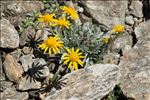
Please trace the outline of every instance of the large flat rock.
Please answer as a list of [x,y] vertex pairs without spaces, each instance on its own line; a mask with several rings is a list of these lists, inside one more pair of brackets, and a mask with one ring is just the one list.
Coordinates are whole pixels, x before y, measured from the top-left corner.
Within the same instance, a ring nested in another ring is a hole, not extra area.
[[78,72],[73,72],[64,76],[64,78],[68,78],[67,79],[63,81],[67,83],[63,88],[62,86],[62,90],[58,91],[51,91],[46,98],[46,100],[82,100],[89,100],[100,99],[104,97],[106,95],[111,91],[112,91],[116,84],[118,84],[118,81],[120,76],[120,72],[118,66],[113,64],[97,64],[83,69],[79,69]]
[[42,1],[9,1],[11,0],[5,1],[3,0],[1,3],[1,13],[2,11],[5,15],[10,16],[17,16],[21,14],[23,14],[30,13],[34,11],[39,11],[43,9],[44,9],[44,3],[43,5]]
[[19,63],[17,61],[12,55],[8,54],[5,56],[5,59],[3,63],[3,67],[6,75],[9,80],[13,82],[18,83],[20,80],[21,79],[23,70]]
[[126,95],[129,97],[135,98],[135,100],[150,100],[150,31],[148,31],[149,29],[150,23],[149,23],[150,21],[146,21],[148,22],[141,23],[138,27],[135,28],[135,33],[137,37],[138,41],[137,42],[132,49],[130,46],[126,46],[124,50],[123,51],[123,55],[122,57],[119,65],[121,70],[122,78],[121,87],[125,95]]
[[115,0],[87,0],[83,1],[83,3],[86,7],[87,12],[96,20],[100,23],[101,23],[107,26],[113,26],[115,24],[124,24],[125,16],[125,12],[127,8],[128,2],[127,0],[119,0],[121,1]]
[[17,48],[19,45],[19,35],[17,31],[11,23],[10,25],[10,22],[6,19],[2,18],[0,21],[1,21],[1,25],[0,32],[1,30],[0,37],[0,47],[5,48]]

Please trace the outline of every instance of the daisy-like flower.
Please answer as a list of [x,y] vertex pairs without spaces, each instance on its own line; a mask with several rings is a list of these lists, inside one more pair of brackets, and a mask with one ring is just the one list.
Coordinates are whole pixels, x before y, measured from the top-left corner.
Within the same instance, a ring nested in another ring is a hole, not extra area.
[[39,45],[39,49],[40,47],[43,51],[44,49],[44,53],[48,52],[46,53],[51,54],[55,54],[60,53],[60,49],[63,47],[63,43],[58,36],[58,35],[53,36],[55,37],[51,36],[41,44]]
[[124,31],[125,27],[124,26],[119,24],[120,25],[115,25],[112,30],[112,32],[118,33],[122,33]]
[[103,41],[106,45],[110,40],[110,38],[108,37],[104,37],[103,40]]
[[66,49],[68,53],[63,54],[63,59],[62,57],[63,61],[63,64],[65,64],[69,63],[68,68],[70,68],[72,70],[78,70],[78,64],[82,66],[83,66],[84,62],[80,59],[84,58],[84,56],[82,56],[82,52],[81,51],[80,53],[78,48],[75,52],[74,48],[70,49],[66,48],[68,49]]
[[71,7],[63,6],[62,8],[61,6],[61,11],[62,9],[64,14],[65,13],[72,17],[75,21],[76,20],[78,19],[78,15],[76,11],[76,10]]
[[67,21],[65,17],[64,18],[60,18],[56,21],[58,26],[60,26],[61,29],[63,26],[67,28],[68,29],[69,29],[70,23],[71,22]]
[[45,15],[40,15],[38,19],[39,22],[43,22],[45,24],[49,24],[51,26],[55,26],[56,24],[56,19],[53,18],[55,14],[43,14]]

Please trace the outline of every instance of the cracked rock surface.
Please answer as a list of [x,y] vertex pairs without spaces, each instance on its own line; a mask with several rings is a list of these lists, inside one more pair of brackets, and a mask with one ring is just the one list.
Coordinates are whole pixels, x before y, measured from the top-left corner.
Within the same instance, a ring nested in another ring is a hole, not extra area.
[[55,99],[73,100],[89,100],[100,99],[104,97],[108,92],[112,90],[119,81],[120,75],[119,67],[117,65],[111,64],[95,64],[97,65],[90,66],[86,68],[78,70],[77,74],[75,71],[71,73],[64,76],[64,80],[66,77],[67,79],[63,81],[66,82],[66,86],[61,89],[61,90],[53,94],[54,91],[53,90],[52,95],[50,92],[49,94],[46,98],[46,100]]
[[[121,61],[119,65],[121,70],[122,78],[121,86],[123,91],[127,96],[135,98],[135,100],[149,100],[150,98],[150,62],[150,31],[148,31],[150,26],[150,21],[146,21],[148,22],[141,23],[135,30],[135,34],[137,35],[138,40],[136,44],[135,44],[133,48],[129,47],[131,46],[126,46],[124,50],[123,51],[123,56],[121,57]],[[142,35],[141,33],[142,31]]]

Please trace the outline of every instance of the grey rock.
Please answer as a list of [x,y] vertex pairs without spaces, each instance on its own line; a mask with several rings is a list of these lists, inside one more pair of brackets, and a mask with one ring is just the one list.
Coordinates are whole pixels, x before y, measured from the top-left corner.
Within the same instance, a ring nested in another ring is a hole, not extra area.
[[49,74],[45,79],[43,82],[42,88],[43,87],[47,87],[45,86],[49,85],[49,83],[53,80],[51,79],[55,76],[54,75],[53,73],[49,73]]
[[117,65],[120,59],[120,55],[118,53],[114,52],[111,52],[107,53],[105,56],[104,54],[103,61],[105,64],[116,64]]
[[112,50],[118,50],[122,49],[127,45],[133,46],[132,45],[132,36],[125,32],[123,33],[122,33],[116,38],[114,42],[112,42],[111,47]]
[[62,80],[65,78],[68,78],[62,82],[66,82],[66,84],[61,90],[57,91],[55,91],[55,90],[51,92],[46,96],[45,100],[55,100],[59,99],[70,100],[94,100],[101,99],[111,91],[112,91],[116,84],[118,84],[118,81],[120,77],[120,74],[118,66],[113,64],[99,64],[91,66],[90,66],[83,69],[79,69],[77,73],[76,71],[70,73],[70,74],[65,75]]
[[140,29],[142,33],[138,34],[135,32],[137,36],[138,40],[136,44],[135,44],[133,48],[129,47],[131,46],[126,46],[123,50],[123,55],[121,58],[120,64],[119,65],[121,70],[122,78],[121,86],[123,93],[129,97],[135,98],[135,100],[149,100],[150,96],[150,61],[150,34],[148,30],[150,30],[147,28],[149,28],[147,24],[150,22],[145,22],[139,25],[140,27],[141,25]]
[[3,67],[6,75],[9,80],[14,82],[17,83],[19,82],[22,76],[23,71],[21,66],[20,66],[18,62],[17,64],[17,61],[12,55],[8,54],[5,56],[5,59],[3,63]]
[[0,92],[1,98],[1,100],[27,100],[28,98],[29,97],[27,92],[18,92],[14,89],[10,89],[12,88],[5,90],[4,92]]
[[139,24],[139,19],[135,17],[133,18],[134,22],[134,28],[138,26]]
[[128,16],[125,18],[125,22],[130,25],[133,25],[134,23],[133,16]]
[[29,38],[28,37],[30,34],[34,36],[35,32],[34,28],[31,26],[30,26],[21,34],[20,39],[20,43],[18,43],[22,46],[24,46],[27,42],[28,40],[29,42]]
[[32,54],[33,53],[33,49],[30,47],[23,47],[22,51],[23,51],[24,54]]
[[12,88],[13,83],[8,81],[0,81],[0,85],[1,83],[0,88],[1,93],[2,92],[8,89]]
[[49,71],[53,71],[55,69],[56,65],[56,64],[52,62],[53,63],[51,63],[48,65]]
[[65,73],[66,72],[66,68],[65,67],[61,67],[59,73]]
[[19,28],[22,26],[22,22],[25,18],[26,20],[25,16],[11,16],[7,17],[7,18],[14,27]]
[[17,92],[15,88],[15,86],[13,86],[13,83],[8,81],[0,81],[0,85],[1,83],[0,88],[0,94],[1,98],[0,96],[1,100],[27,100],[28,98],[29,97],[27,92]]
[[12,52],[10,54],[18,61],[20,56],[22,55],[21,49],[17,49]]
[[2,12],[4,12],[4,14],[8,16],[13,16],[11,15],[16,16],[20,14],[24,14],[29,13],[35,11],[39,11],[43,9],[44,9],[44,4],[40,1],[19,1],[21,2],[17,1],[2,1],[3,8],[2,6]]
[[91,14],[92,17],[100,23],[101,23],[107,26],[111,27],[116,24],[124,24],[125,17],[125,13],[127,8],[128,1],[124,0],[125,1],[120,0],[122,1],[108,0],[96,0],[98,1],[92,0],[85,0],[87,1],[83,1],[83,3],[86,7],[86,11]]
[[[37,59],[33,58],[35,56],[31,54],[27,54],[29,55],[22,55],[24,56],[20,57],[20,61],[22,64],[24,71],[26,72],[30,69],[31,74],[33,75],[32,78],[41,79],[46,78],[49,74],[49,68],[45,65],[47,64],[44,59],[40,58],[35,58]],[[38,71],[38,75],[36,74]]]
[[90,18],[82,13],[80,15],[80,19],[82,23],[88,22],[90,19]]
[[133,0],[130,7],[131,11],[131,15],[132,14],[137,17],[140,18],[144,17],[143,16],[143,14],[142,9],[143,5],[141,1],[135,0],[136,1]]
[[11,25],[9,21],[6,19],[2,18],[1,21],[1,27],[0,32],[1,30],[0,41],[0,47],[5,48],[17,48],[19,45],[19,35],[17,31],[16,30],[13,25]]
[[134,30],[132,26],[130,25],[125,25],[126,31],[127,33],[131,35],[132,33],[133,35]]
[[[42,79],[47,77],[49,74],[49,68],[45,65],[47,64],[44,59],[40,58],[36,58],[33,63],[36,65],[36,64],[40,66],[41,64],[42,68],[41,66],[40,70],[38,70],[39,74],[38,75],[34,75],[34,78],[38,79]],[[44,65],[44,66],[43,67],[43,65]]]
[[40,89],[41,85],[41,82],[37,81],[38,80],[33,80],[33,78],[29,76],[30,77],[26,76],[22,78],[21,77],[20,83],[18,85],[17,89],[19,90],[26,91],[24,90],[36,89]]
[[17,92],[15,88],[15,86],[13,86],[13,83],[8,81],[0,81],[1,85],[0,86],[0,92],[1,100],[27,100],[28,96],[28,93],[26,92]]
[[19,58],[21,59],[19,59],[22,65],[23,69],[25,72],[27,71],[29,70],[27,69],[32,67],[32,63],[35,61],[33,59],[34,55],[32,54],[27,54],[29,55],[24,55]]
[[143,37],[143,36],[147,35],[150,31],[150,20],[147,21],[142,23],[141,23],[136,27],[135,27],[134,31],[136,35],[137,39],[142,39]]
[[129,9],[126,9],[126,13],[125,11],[126,16],[130,15]]
[[[31,98],[33,99],[31,100],[37,100],[34,98],[39,98],[39,94],[38,92],[37,94],[38,90],[31,90],[33,91],[29,91],[28,93],[30,97]],[[43,100],[45,99],[40,99]]]
[[3,72],[2,60],[2,52],[0,52],[0,81],[3,80],[5,80],[4,71]]
[[44,100],[44,99],[46,95],[46,93],[39,93],[39,96],[40,100]]

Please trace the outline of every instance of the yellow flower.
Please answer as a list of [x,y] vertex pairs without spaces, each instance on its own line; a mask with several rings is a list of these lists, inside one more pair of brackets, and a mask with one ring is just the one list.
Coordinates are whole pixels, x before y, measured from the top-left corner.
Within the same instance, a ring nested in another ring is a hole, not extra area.
[[80,60],[85,57],[83,55],[82,57],[82,52],[79,53],[79,49],[78,48],[75,52],[74,48],[70,49],[66,48],[68,49],[66,49],[68,53],[63,54],[63,58],[62,59],[64,60],[63,64],[67,64],[69,62],[68,68],[72,69],[70,70],[75,70],[73,69],[78,70],[78,64],[82,66],[83,66],[84,62]]
[[108,37],[104,37],[103,40],[103,41],[106,45],[110,40],[110,38]]
[[56,24],[56,19],[53,18],[55,14],[46,14],[38,16],[41,18],[38,18],[39,23],[40,22],[44,22],[44,24],[49,24],[51,26],[55,26]]
[[70,24],[69,20],[68,22],[65,17],[64,18],[60,18],[56,21],[58,26],[60,26],[61,29],[63,26],[69,29]]
[[69,15],[74,19],[77,20],[78,19],[78,15],[76,11],[76,10],[71,7],[64,6],[60,8],[64,11],[63,12]]
[[114,26],[112,31],[116,33],[122,33],[124,31],[125,27],[122,25],[116,25]]
[[45,54],[48,50],[48,54],[55,54],[60,53],[60,49],[63,47],[63,43],[58,36],[58,35],[53,36],[55,37],[51,36],[41,44],[39,45],[39,49],[40,47],[43,51],[44,48],[44,52]]

